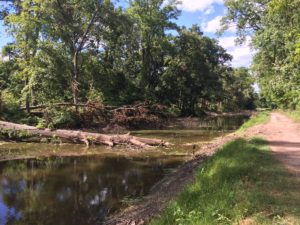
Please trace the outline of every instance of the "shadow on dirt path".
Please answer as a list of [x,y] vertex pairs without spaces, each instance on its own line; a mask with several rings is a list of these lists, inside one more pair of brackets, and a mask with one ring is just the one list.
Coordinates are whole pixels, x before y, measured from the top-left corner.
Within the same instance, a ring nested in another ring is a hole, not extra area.
[[272,151],[277,158],[286,166],[288,170],[299,178],[300,178],[300,123],[296,123],[291,120],[286,116],[282,114],[277,112],[272,112],[270,120],[268,123],[251,128],[246,132],[246,136],[251,136],[255,135],[262,136],[269,142]]

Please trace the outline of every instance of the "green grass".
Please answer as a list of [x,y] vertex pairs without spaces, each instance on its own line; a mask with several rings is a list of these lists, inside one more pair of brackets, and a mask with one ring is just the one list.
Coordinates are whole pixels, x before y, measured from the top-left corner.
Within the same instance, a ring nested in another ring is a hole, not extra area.
[[300,110],[283,110],[285,111],[281,111],[286,115],[292,120],[295,122],[299,122],[300,120]]
[[259,124],[267,123],[269,121],[270,117],[270,112],[261,112],[256,115],[250,118],[248,121],[243,124],[237,132],[238,133],[242,132],[249,128]]
[[300,181],[287,172],[281,164],[271,154],[268,146],[265,141],[258,139],[247,141],[243,139],[239,139],[226,145],[220,150],[200,168],[196,173],[196,181],[185,189],[175,201],[170,204],[161,216],[150,223],[152,225],[204,225],[237,224],[300,224]]

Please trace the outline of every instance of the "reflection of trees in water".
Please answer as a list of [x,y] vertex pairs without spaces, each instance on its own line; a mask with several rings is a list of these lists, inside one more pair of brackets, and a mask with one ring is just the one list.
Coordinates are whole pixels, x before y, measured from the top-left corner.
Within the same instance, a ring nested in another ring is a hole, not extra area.
[[87,157],[85,158],[51,158],[45,161],[28,160],[26,161],[13,161],[0,164],[1,177],[0,178],[1,189],[0,189],[3,201],[7,208],[14,209],[15,213],[6,217],[7,224],[97,224],[109,213],[114,211],[120,208],[120,201],[125,197],[140,197],[146,194],[151,186],[163,177],[163,169],[166,167],[173,167],[179,164],[179,159],[174,161],[166,162],[159,159],[137,160],[132,160],[124,158],[99,158]]
[[194,118],[190,118],[178,119],[174,121],[171,122],[173,128],[182,129],[196,129],[221,130],[231,130],[236,129],[243,124],[248,117],[244,116],[231,116],[225,117],[220,116],[222,117],[214,117]]

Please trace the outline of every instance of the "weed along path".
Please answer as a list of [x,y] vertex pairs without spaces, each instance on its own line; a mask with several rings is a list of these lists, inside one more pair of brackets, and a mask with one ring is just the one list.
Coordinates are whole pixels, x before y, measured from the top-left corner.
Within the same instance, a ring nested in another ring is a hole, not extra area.
[[275,155],[288,169],[288,170],[294,174],[300,179],[300,123],[296,123],[291,120],[286,116],[280,113],[275,112],[271,113],[271,117],[269,122],[265,124],[259,125],[249,129],[246,133],[247,136],[254,135],[262,136],[268,141],[272,151]]

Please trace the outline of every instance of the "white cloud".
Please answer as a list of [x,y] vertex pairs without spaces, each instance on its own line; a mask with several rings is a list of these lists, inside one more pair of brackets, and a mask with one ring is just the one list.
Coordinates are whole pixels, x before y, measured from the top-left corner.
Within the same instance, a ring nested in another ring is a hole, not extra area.
[[223,4],[223,0],[181,0],[182,4],[178,7],[184,11],[194,12],[199,11],[204,11],[210,8],[214,4]]
[[234,36],[229,36],[227,37],[223,37],[219,38],[219,43],[223,48],[227,49],[234,48],[235,46],[235,41],[236,37]]
[[208,8],[204,11],[204,15],[209,15],[215,12],[215,10],[213,6],[212,5],[208,7],[210,8]]
[[241,67],[239,66],[249,67],[251,64],[253,56],[255,53],[250,47],[250,42],[251,38],[247,36],[247,40],[245,44],[240,46],[236,46],[235,43],[235,36],[229,36],[227,37],[223,37],[219,39],[219,44],[224,48],[228,51],[227,52],[233,56],[233,60],[232,63],[233,67]]
[[219,28],[220,30],[220,21],[222,17],[223,16],[218,16],[213,19],[207,22],[203,23],[202,24],[202,28],[204,32],[215,33]]
[[[216,33],[221,27],[221,22],[222,16],[218,16],[213,19],[207,22],[203,23],[202,22],[202,27],[204,32],[212,33]],[[236,30],[236,26],[233,24],[231,24],[228,29],[227,31],[230,32],[235,32]]]

